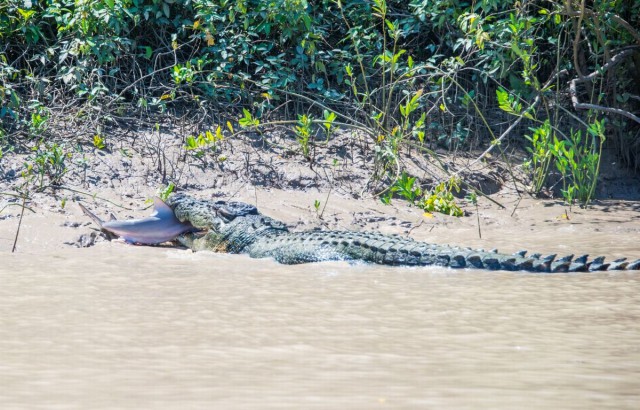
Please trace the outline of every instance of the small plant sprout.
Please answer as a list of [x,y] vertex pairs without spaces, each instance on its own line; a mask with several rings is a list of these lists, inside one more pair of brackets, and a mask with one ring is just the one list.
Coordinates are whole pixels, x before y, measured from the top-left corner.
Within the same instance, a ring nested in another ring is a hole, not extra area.
[[188,151],[193,151],[196,157],[200,158],[204,156],[207,151],[214,153],[220,148],[218,144],[224,140],[224,137],[221,126],[217,126],[215,132],[208,130],[203,133],[199,133],[197,136],[190,135],[185,140],[185,149]]
[[162,201],[166,201],[171,194],[174,190],[176,185],[172,182],[168,182],[170,183],[165,187],[161,187],[158,191],[158,196]]
[[94,147],[100,150],[103,150],[106,146],[104,138],[99,134],[95,134],[93,138],[93,143]]
[[327,143],[328,142],[331,135],[334,132],[333,125],[334,122],[337,117],[336,113],[332,111],[324,110],[323,112],[324,122],[322,123],[324,128],[327,139]]
[[[238,124],[243,128],[258,127],[260,124],[260,120],[254,117],[247,109],[243,109],[243,111],[244,117],[243,117],[238,120]],[[233,132],[233,128],[229,122],[227,122],[227,125],[232,132]]]
[[300,115],[298,118],[298,122],[294,129],[298,142],[302,151],[302,155],[306,158],[310,160],[310,148],[311,126],[313,121],[312,117],[305,115]]

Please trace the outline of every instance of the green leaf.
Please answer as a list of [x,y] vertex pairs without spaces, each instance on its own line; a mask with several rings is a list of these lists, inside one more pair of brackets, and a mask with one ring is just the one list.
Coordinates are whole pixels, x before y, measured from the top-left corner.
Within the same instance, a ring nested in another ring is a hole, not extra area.
[[399,58],[405,53],[406,53],[406,50],[402,49],[403,50],[399,50],[399,52],[394,55],[393,54],[392,63],[396,64]]
[[511,42],[511,48],[519,57],[523,58],[524,53],[523,52],[518,45],[516,40],[515,40]]
[[[496,91],[498,102],[499,108],[508,113],[515,115],[519,115],[521,110],[521,105],[513,100],[513,99],[505,89],[500,87]],[[529,113],[525,113],[525,117],[530,118],[526,116]]]
[[385,23],[390,31],[395,31],[396,29],[396,27],[394,23],[387,19],[385,19]]
[[197,145],[196,140],[194,136],[188,136],[185,141],[187,151],[188,150],[192,150],[197,148]]
[[100,135],[96,134],[93,138],[93,142],[94,146],[100,150],[104,149],[106,145],[105,144],[104,140]]
[[17,10],[24,20],[26,21],[36,12],[33,10],[25,10],[18,8]]

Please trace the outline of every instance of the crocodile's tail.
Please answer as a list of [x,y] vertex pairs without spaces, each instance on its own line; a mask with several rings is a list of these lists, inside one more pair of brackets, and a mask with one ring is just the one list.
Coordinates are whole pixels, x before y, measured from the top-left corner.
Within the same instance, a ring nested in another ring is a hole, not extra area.
[[456,267],[470,267],[497,270],[517,270],[537,272],[575,272],[598,271],[631,270],[640,270],[640,259],[629,261],[625,258],[617,259],[611,262],[605,262],[605,257],[601,256],[590,260],[586,254],[575,258],[573,254],[559,258],[554,254],[544,256],[538,253],[526,256],[527,251],[520,251],[511,255],[499,254],[496,250],[487,252],[482,250],[476,251],[466,249],[451,254],[449,266]]
[[557,258],[557,254],[553,254],[544,256],[538,253],[527,256],[527,251],[520,251],[511,255],[498,253],[495,249],[489,251],[429,244],[419,242],[409,243],[407,248],[387,247],[388,246],[375,247],[375,253],[379,254],[382,250],[383,255],[375,256],[372,261],[379,263],[405,265],[440,265],[455,268],[474,268],[494,270],[541,272],[575,272],[598,271],[631,270],[640,270],[640,259],[629,261],[625,258],[617,259],[611,262],[605,262],[605,257],[602,256],[589,260],[587,255],[582,255],[576,258],[572,255]]
[[539,254],[526,255],[528,251],[520,251],[512,255],[499,253],[495,250],[488,251],[419,242],[412,239],[375,233],[339,231],[317,231],[309,232],[287,233],[276,237],[272,237],[258,245],[260,251],[251,255],[258,257],[270,256],[283,263],[300,263],[336,259],[362,260],[379,264],[418,266],[437,265],[455,268],[475,268],[493,270],[544,272],[570,272],[628,270],[640,270],[640,259],[630,262],[625,257],[606,264],[603,256],[589,260],[587,254],[575,258],[571,255],[559,258],[555,254],[546,256]]

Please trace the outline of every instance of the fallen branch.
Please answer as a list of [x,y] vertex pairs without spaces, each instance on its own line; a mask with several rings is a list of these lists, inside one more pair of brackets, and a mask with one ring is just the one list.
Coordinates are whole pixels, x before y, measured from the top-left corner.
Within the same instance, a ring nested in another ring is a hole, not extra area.
[[573,106],[576,110],[581,109],[590,109],[613,113],[624,116],[640,124],[640,117],[639,117],[632,113],[618,108],[608,107],[587,103],[580,103],[578,99],[576,88],[577,83],[582,82],[593,81],[597,76],[602,74],[609,69],[617,65],[638,50],[637,46],[625,50],[617,54],[613,57],[597,71],[593,72],[589,75],[572,79],[569,83],[569,90]]

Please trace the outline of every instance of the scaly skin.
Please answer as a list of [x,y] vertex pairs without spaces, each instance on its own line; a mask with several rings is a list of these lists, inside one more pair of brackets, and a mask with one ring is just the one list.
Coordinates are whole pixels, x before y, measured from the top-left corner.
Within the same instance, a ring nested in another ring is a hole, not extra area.
[[194,250],[207,250],[232,253],[245,253],[255,258],[271,257],[283,264],[294,264],[333,260],[356,260],[387,265],[423,266],[436,265],[454,268],[474,268],[494,270],[517,270],[535,272],[568,272],[603,270],[640,270],[640,259],[630,263],[623,259],[604,264],[604,256],[588,261],[586,255],[573,259],[571,255],[557,260],[554,255],[543,257],[539,254],[526,256],[526,250],[512,255],[488,251],[419,242],[409,238],[372,233],[344,231],[322,231],[290,232],[284,224],[260,213],[251,205],[239,202],[212,201],[200,200],[184,195],[175,194],[166,201],[181,222],[188,222],[203,232],[182,234],[178,239],[184,245]]

